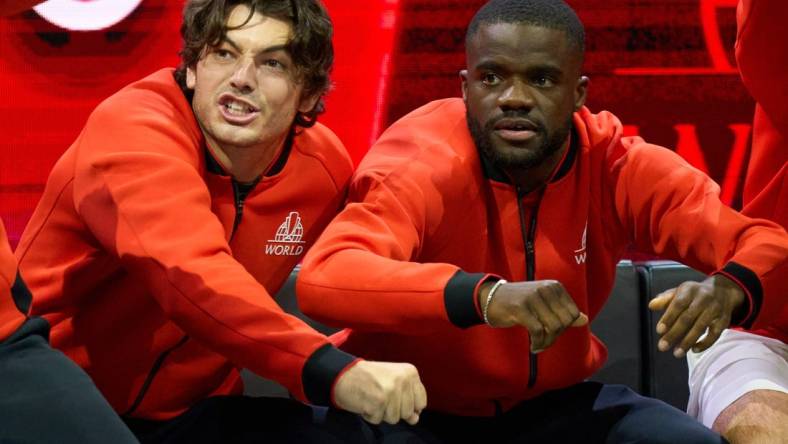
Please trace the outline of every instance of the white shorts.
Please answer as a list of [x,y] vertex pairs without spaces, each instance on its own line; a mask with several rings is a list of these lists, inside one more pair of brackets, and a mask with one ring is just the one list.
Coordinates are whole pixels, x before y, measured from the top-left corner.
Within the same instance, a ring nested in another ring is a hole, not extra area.
[[721,412],[746,393],[757,390],[766,389],[788,393],[788,345],[778,340],[736,330],[725,330],[713,346],[701,353],[688,352],[687,356],[689,371],[689,385],[690,395],[686,412],[710,428]]

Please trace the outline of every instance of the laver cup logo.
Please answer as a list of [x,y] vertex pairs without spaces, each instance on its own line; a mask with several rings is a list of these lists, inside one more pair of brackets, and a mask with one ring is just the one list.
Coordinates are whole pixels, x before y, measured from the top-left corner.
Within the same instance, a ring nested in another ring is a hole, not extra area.
[[35,7],[34,10],[42,17],[51,23],[68,30],[77,31],[95,31],[111,27],[129,16],[140,4],[143,0],[49,0]]
[[285,256],[297,256],[303,253],[304,249],[302,238],[303,238],[303,227],[301,218],[298,212],[290,212],[283,223],[279,227],[275,235],[274,239],[268,241],[265,248],[266,255]]

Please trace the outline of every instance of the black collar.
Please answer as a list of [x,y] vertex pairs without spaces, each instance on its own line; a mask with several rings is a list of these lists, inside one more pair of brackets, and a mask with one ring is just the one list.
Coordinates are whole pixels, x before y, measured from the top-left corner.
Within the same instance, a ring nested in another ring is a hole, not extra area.
[[[550,183],[556,182],[568,174],[573,165],[579,149],[579,137],[574,127],[572,127],[569,150],[565,156],[563,161],[560,165],[550,181]],[[505,174],[503,170],[493,164],[493,162],[480,152],[479,155],[484,176],[488,179],[503,183],[512,184],[510,178]]]
[[[264,177],[269,177],[280,173],[286,164],[294,142],[294,130],[291,131],[286,140],[281,153],[273,164],[265,174]],[[206,145],[204,148],[204,153],[206,161],[206,168],[209,173],[225,176],[229,176],[223,169]]]

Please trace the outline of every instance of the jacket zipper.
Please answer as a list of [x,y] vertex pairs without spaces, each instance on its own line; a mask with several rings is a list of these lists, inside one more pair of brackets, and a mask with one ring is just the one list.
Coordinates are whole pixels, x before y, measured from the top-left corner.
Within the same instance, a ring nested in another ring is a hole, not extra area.
[[[138,408],[145,396],[156,375],[164,363],[168,355],[186,343],[189,339],[189,335],[184,335],[177,343],[160,354],[155,361],[131,407],[120,416],[128,416]],[[248,192],[242,194],[238,182],[232,178],[232,185],[235,207],[235,217],[230,238],[231,241],[235,234],[242,218],[244,202]]]
[[235,207],[235,216],[232,231],[228,242],[232,240],[242,219],[244,202],[246,195],[241,195],[239,184],[235,179],[232,179],[232,185]]
[[[516,187],[517,197],[517,201],[520,219],[521,233],[523,238],[526,256],[526,280],[531,281],[535,280],[535,253],[534,242],[538,209],[538,204],[533,210],[531,216],[530,225],[527,226],[528,230],[526,231],[525,215],[522,201],[524,194],[519,187]],[[528,388],[532,388],[536,382],[538,370],[538,355],[529,351],[529,371]]]
[[138,394],[130,408],[120,416],[127,416],[134,412],[138,408],[145,396],[156,375],[160,369],[167,356],[176,349],[186,343],[189,338],[189,335],[184,335],[176,344],[163,352],[157,357],[142,386]]

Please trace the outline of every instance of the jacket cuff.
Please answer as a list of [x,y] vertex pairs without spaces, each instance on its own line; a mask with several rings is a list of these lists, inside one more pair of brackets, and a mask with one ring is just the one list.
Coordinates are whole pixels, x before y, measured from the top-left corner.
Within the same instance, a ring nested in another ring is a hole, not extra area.
[[467,328],[484,323],[478,305],[477,291],[480,285],[484,282],[488,280],[493,276],[489,274],[479,273],[467,273],[459,269],[447,283],[444,292],[444,299],[446,311],[450,322],[460,328]]
[[731,323],[732,326],[743,327],[747,329],[751,328],[761,309],[763,300],[763,291],[761,283],[757,275],[751,270],[735,262],[729,262],[720,270],[712,274],[720,274],[725,276],[732,280],[741,287],[745,294],[746,298],[743,306],[732,316]]
[[334,383],[343,372],[359,359],[356,357],[338,349],[331,344],[325,344],[316,350],[306,361],[302,374],[302,383],[307,400],[314,405],[327,406],[332,405],[332,395]]

